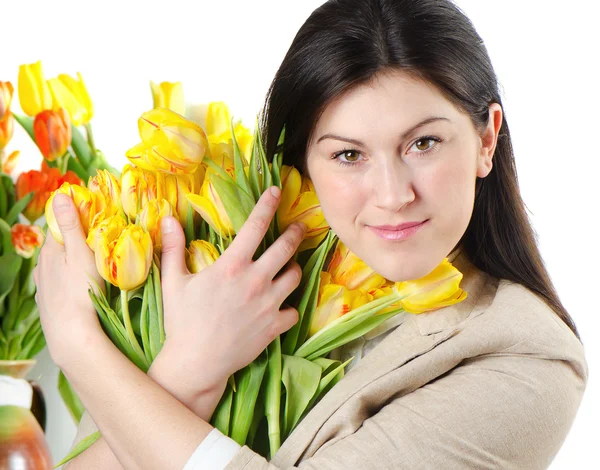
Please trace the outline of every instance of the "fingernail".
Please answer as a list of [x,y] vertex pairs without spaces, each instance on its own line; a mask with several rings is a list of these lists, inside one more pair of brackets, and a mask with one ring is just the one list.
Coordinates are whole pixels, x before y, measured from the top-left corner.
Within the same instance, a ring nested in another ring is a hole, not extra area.
[[174,217],[167,216],[169,217],[164,217],[161,222],[162,232],[163,234],[167,234],[173,232],[175,228],[175,222],[173,218]]
[[53,204],[54,208],[57,209],[63,209],[69,206],[70,202],[69,199],[70,199],[67,195],[63,194],[57,194],[54,199]]
[[271,189],[271,194],[276,198],[278,198],[281,192],[280,188],[276,186],[273,186]]

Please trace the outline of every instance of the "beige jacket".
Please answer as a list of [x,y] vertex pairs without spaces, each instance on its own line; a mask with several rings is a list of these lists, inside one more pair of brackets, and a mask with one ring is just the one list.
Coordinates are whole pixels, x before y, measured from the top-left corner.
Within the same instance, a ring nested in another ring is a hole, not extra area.
[[[469,296],[465,302],[433,312],[410,316],[392,331],[350,371],[309,413],[286,440],[270,462],[244,445],[227,466],[228,470],[268,470],[297,468],[321,470],[362,469],[543,469],[548,467],[564,441],[576,415],[586,385],[588,372],[583,346],[567,326],[536,296],[520,285],[491,277],[475,268],[462,253],[452,263],[465,275],[461,285]],[[76,442],[96,429],[87,415],[79,428]]]

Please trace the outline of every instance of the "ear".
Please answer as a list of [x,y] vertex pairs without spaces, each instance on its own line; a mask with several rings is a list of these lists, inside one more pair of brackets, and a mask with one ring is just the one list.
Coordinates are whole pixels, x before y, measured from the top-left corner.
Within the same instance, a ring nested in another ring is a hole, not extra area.
[[497,103],[492,103],[489,108],[489,117],[488,124],[481,138],[481,147],[479,151],[477,167],[477,177],[484,178],[489,174],[493,166],[493,157],[496,147],[499,133],[503,118],[503,114],[501,106]]

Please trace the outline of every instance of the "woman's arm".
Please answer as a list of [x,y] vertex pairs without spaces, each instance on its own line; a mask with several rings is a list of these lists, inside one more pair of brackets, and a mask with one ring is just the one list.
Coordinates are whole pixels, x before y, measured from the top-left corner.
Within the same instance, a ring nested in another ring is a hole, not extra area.
[[[192,373],[198,375],[197,371],[186,371],[184,367],[170,360],[170,351],[165,346],[148,371],[148,376],[170,393],[188,408],[205,421],[209,421],[223,393],[222,387],[213,388],[205,387],[203,391],[197,390],[195,383],[191,389],[186,380]],[[103,436],[90,447],[62,468],[72,470],[82,469],[91,470],[121,470],[123,467]],[[80,423],[80,427],[76,441],[81,440],[97,430],[97,426],[92,422],[88,412],[84,417],[85,422]]]
[[[124,357],[106,337],[98,335],[87,339],[80,349],[79,359],[65,364],[59,364],[101,432],[105,441],[97,444],[92,452],[85,451],[69,468],[108,468],[116,463],[110,449],[123,467],[129,469],[181,469],[197,447],[213,428],[207,421],[199,417]],[[212,413],[226,385],[226,379],[221,383],[216,383],[207,388],[204,394],[199,394],[194,405],[199,409],[204,405],[206,417]],[[93,369],[88,366],[93,363]]]

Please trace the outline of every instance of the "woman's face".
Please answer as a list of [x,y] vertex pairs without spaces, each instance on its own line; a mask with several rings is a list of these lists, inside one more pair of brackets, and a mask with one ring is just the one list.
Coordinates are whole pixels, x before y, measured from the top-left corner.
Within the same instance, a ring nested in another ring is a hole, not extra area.
[[328,105],[319,120],[308,148],[307,169],[313,182],[325,216],[331,227],[348,248],[377,272],[392,281],[416,279],[428,274],[453,250],[466,230],[473,210],[476,177],[485,177],[491,171],[493,154],[502,118],[501,107],[497,104],[490,105],[490,124],[482,135],[477,132],[469,116],[461,112],[434,87],[403,72],[394,71],[378,74],[372,82],[352,89]]

